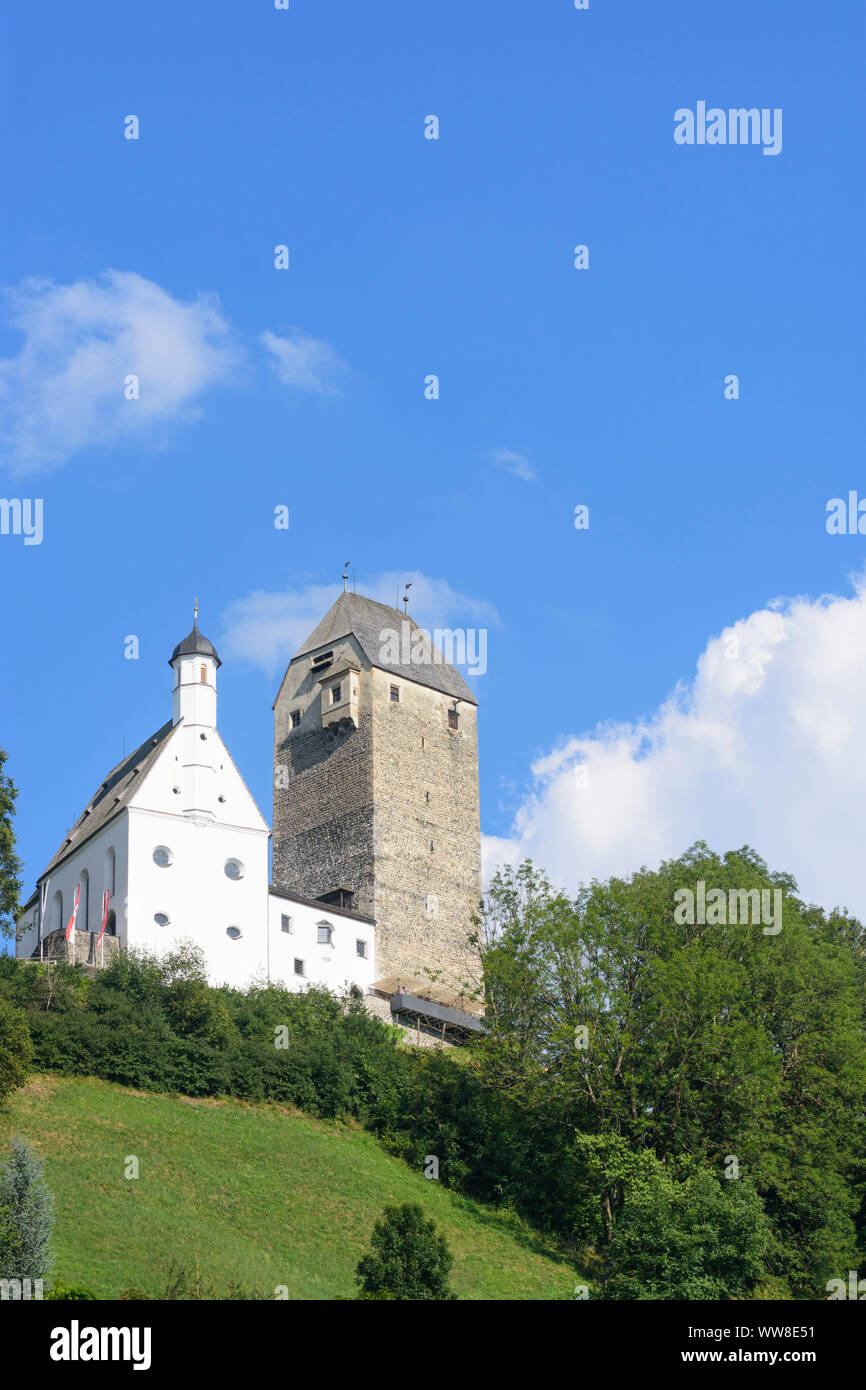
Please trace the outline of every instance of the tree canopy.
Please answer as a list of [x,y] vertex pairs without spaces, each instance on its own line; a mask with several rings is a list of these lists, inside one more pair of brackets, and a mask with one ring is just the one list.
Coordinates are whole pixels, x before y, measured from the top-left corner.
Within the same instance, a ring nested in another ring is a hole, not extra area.
[[[531,863],[501,871],[491,884],[481,928],[490,1031],[480,1047],[485,1078],[531,1116],[530,1129],[575,1135],[573,1229],[580,1239],[599,1234],[585,1208],[588,1171],[579,1138],[587,1134],[617,1136],[633,1153],[653,1155],[673,1178],[699,1167],[722,1185],[748,1178],[767,1212],[766,1269],[800,1293],[817,1288],[856,1258],[858,1212],[861,1205],[866,1053],[864,1033],[864,931],[854,919],[803,905],[791,876],[772,872],[748,847],[718,857],[700,842],[680,858],[626,878],[588,884],[572,900],[555,890]],[[677,890],[695,890],[697,883],[724,894],[779,890],[782,928],[676,920]],[[618,1185],[602,1179],[595,1165],[602,1237],[613,1243],[617,1221],[610,1194]]]

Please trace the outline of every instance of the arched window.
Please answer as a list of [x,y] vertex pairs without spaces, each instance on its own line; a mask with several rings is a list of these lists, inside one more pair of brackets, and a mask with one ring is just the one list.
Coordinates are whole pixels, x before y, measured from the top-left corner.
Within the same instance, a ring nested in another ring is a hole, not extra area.
[[111,847],[106,851],[104,863],[104,887],[108,892],[110,897],[114,896],[116,883],[116,857],[114,848]]
[[62,930],[65,925],[63,918],[63,896],[62,891],[58,890],[54,893],[53,906],[53,910],[51,920],[51,930]]
[[78,914],[76,924],[76,929],[85,931],[89,931],[89,873],[85,868],[80,874],[80,893]]
[[203,663],[200,667],[200,683],[207,683],[207,668]]

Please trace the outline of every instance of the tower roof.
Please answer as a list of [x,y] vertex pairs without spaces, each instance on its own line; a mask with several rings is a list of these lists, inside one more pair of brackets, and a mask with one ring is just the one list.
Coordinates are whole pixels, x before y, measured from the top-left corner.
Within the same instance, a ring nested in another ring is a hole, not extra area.
[[383,656],[383,634],[387,631],[402,633],[401,623],[406,622],[410,625],[409,642],[420,629],[411,617],[390,606],[355,593],[343,592],[291,660],[296,660],[350,635],[354,636],[372,666],[435,689],[469,703],[477,704],[477,699],[459,672],[434,648],[431,659],[420,661],[413,659],[410,664],[390,661]]
[[169,660],[171,666],[177,658],[182,656],[199,655],[206,656],[214,659],[218,668],[222,664],[212,643],[199,631],[196,623],[190,633],[175,647]]

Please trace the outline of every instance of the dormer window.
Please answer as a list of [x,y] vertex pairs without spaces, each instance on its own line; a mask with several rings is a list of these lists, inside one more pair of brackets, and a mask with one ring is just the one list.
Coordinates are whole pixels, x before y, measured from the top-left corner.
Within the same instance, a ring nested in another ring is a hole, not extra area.
[[321,688],[321,717],[323,727],[329,727],[345,733],[350,727],[357,728],[359,715],[358,700],[358,668],[350,661],[346,660],[319,677],[318,682]]

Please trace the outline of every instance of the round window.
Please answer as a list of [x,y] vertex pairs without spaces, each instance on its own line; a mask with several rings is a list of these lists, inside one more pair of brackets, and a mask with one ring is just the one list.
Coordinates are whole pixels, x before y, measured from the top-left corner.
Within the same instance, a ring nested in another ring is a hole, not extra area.
[[242,863],[235,859],[229,859],[225,864],[225,872],[226,876],[235,881],[240,880],[244,875],[244,867]]
[[160,867],[167,867],[171,865],[173,857],[169,848],[165,846],[157,846],[153,852],[153,860],[156,865]]
[[241,929],[236,926],[228,926],[226,933],[232,940],[236,940],[240,938],[242,934]]
[[161,927],[166,927],[170,921],[169,915],[159,912],[154,915],[154,920],[157,925]]

